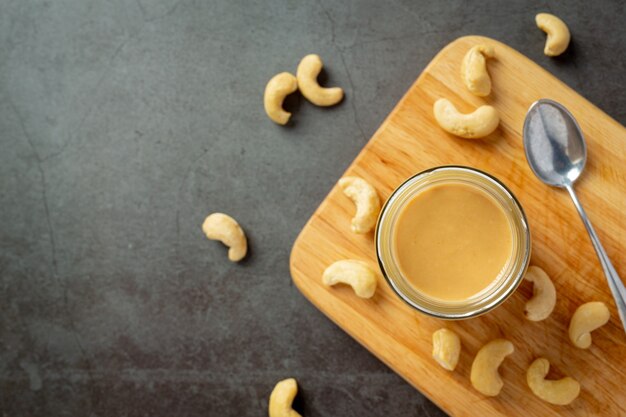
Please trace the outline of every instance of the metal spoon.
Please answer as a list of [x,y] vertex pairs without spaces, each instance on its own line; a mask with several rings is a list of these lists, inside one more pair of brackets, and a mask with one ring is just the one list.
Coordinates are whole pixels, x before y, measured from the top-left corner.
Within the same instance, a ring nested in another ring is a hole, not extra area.
[[573,189],[573,184],[583,171],[586,161],[586,145],[580,128],[573,116],[565,107],[554,101],[547,99],[541,99],[531,105],[526,116],[523,129],[523,139],[526,157],[532,170],[540,180],[549,185],[564,188],[568,191],[590,236],[593,245],[598,256],[612,293],[623,325],[626,331],[626,289],[610,261]]

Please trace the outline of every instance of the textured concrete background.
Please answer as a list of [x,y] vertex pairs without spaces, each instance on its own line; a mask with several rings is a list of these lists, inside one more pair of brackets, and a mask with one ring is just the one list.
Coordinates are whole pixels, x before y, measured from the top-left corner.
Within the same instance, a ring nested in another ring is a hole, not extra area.
[[[444,414],[334,325],[303,298],[289,281],[288,258],[294,238],[323,197],[435,53],[459,35],[478,34],[494,37],[530,56],[624,125],[626,121],[626,101],[623,94],[626,48],[623,2],[575,0],[546,6],[545,2],[365,0],[361,1],[41,0],[1,0],[0,9],[0,409],[3,416],[264,416],[268,396],[276,380],[294,375],[302,386],[297,405],[305,416],[438,416]],[[331,109],[316,108],[301,98],[290,99],[295,124],[287,129],[270,123],[262,110],[262,91],[267,80],[278,71],[294,71],[301,56],[318,52],[327,64],[328,83],[346,88],[346,102]],[[200,226],[205,216],[214,210],[233,214],[248,232],[252,252],[245,262],[235,265],[226,260],[224,247],[203,237]],[[551,60],[542,55],[544,36],[534,25],[534,13],[546,10],[559,14],[570,26],[574,40],[566,56]]]

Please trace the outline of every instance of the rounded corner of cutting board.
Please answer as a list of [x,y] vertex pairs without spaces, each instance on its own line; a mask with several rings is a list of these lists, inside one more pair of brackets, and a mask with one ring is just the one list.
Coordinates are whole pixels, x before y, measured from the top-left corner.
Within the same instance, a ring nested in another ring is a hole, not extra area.
[[419,84],[423,77],[425,77],[432,69],[438,65],[440,61],[448,59],[450,54],[454,55],[458,54],[457,49],[461,49],[466,50],[469,45],[474,45],[482,43],[492,44],[495,48],[503,48],[527,59],[523,54],[511,47],[495,39],[489,37],[478,35],[464,35],[453,40],[444,46],[430,61],[420,74],[414,84]]
[[307,226],[305,226],[301,231],[295,241],[291,249],[289,260],[289,268],[292,279],[297,287],[298,283],[297,273],[295,263],[301,249],[300,248],[301,242],[300,244],[302,234],[305,230]]
[[502,48],[515,53],[518,57],[522,57],[529,61],[531,60],[512,47],[500,41],[486,36],[478,35],[464,35],[453,40],[444,46],[430,62],[422,72],[422,74],[427,73],[431,67],[450,53],[450,51],[461,47],[465,49],[471,46],[483,43],[491,44],[497,48]]
[[304,235],[306,234],[307,230],[310,226],[311,221],[315,216],[314,214],[305,225],[298,235],[293,244],[291,250],[289,260],[289,267],[291,278],[293,282],[296,287],[306,298],[310,299],[304,287],[302,273],[298,271],[295,265],[298,260],[301,256],[301,252],[305,250],[301,247]]

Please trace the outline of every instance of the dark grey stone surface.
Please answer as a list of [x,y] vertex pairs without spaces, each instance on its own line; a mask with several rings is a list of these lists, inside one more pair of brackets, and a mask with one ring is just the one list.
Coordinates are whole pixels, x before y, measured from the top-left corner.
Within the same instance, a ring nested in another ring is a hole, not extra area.
[[[267,398],[276,380],[296,376],[302,389],[297,403],[304,416],[438,416],[444,414],[334,325],[302,297],[290,281],[288,259],[292,243],[313,210],[423,68],[443,45],[464,34],[480,34],[497,38],[531,57],[623,124],[626,120],[626,101],[623,96],[626,45],[624,2],[590,1],[546,2],[365,0],[361,1],[91,0],[1,0],[0,13],[0,409],[2,416],[256,416],[266,414]],[[331,109],[316,108],[301,98],[291,100],[295,123],[286,129],[269,122],[262,109],[262,94],[266,81],[278,71],[294,71],[301,56],[318,52],[327,64],[328,83],[346,88],[346,102]],[[228,212],[247,229],[252,251],[245,263],[228,263],[224,248],[204,237],[199,226],[206,215],[214,211]],[[544,35],[533,25],[535,12],[550,10],[568,22],[575,40],[565,56],[554,60],[543,56]]]

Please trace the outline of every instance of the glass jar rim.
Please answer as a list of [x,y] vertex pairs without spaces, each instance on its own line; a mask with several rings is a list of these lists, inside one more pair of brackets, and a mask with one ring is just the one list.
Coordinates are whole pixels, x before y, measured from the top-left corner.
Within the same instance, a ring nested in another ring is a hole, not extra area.
[[[376,226],[375,235],[376,254],[382,274],[394,292],[406,303],[418,311],[434,317],[451,320],[471,318],[484,314],[502,304],[519,286],[530,261],[531,241],[527,218],[521,205],[509,188],[494,176],[476,168],[459,165],[445,165],[431,168],[413,175],[401,183],[391,194],[383,206]],[[402,198],[411,200],[416,193],[432,185],[434,181],[463,181],[482,187],[495,198],[509,219],[518,250],[512,254],[508,264],[509,272],[482,292],[461,302],[437,302],[433,298],[421,294],[406,282],[393,258],[390,241],[393,236],[392,225],[395,220],[389,216],[395,216],[404,203],[398,203],[398,199]],[[403,196],[407,192],[412,192],[409,197]]]

